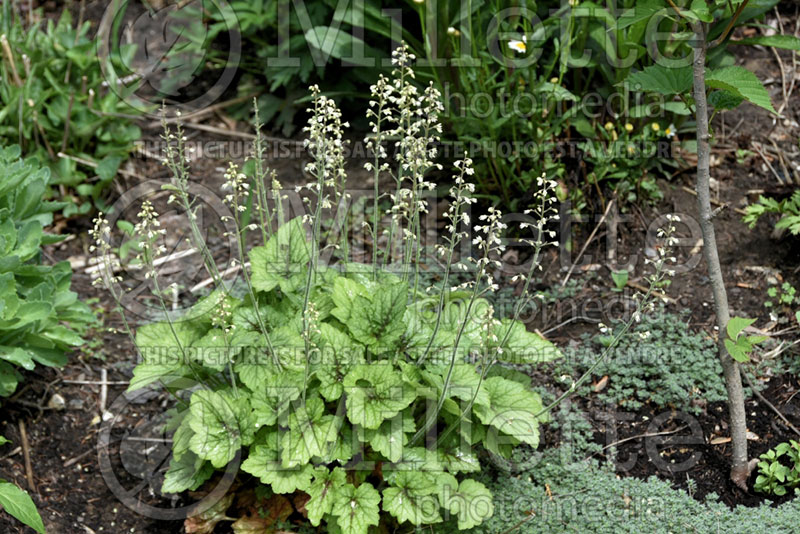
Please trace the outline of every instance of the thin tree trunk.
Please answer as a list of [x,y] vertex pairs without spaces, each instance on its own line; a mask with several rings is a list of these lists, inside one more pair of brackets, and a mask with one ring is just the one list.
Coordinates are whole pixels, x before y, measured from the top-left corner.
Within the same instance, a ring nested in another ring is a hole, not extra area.
[[720,264],[712,216],[709,185],[710,179],[710,155],[708,113],[705,82],[705,68],[707,43],[704,29],[695,29],[695,52],[693,64],[693,91],[696,108],[697,136],[697,151],[698,155],[696,188],[704,247],[704,254],[712,287],[716,317],[719,330],[718,351],[723,370],[727,390],[732,446],[732,465],[730,479],[740,487],[746,490],[749,473],[746,433],[746,420],[744,397],[738,363],[731,358],[723,344],[727,324],[730,318],[727,296]]

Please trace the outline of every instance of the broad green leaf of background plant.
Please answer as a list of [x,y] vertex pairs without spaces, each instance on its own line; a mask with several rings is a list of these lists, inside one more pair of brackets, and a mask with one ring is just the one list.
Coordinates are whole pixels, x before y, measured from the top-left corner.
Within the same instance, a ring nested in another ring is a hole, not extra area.
[[41,518],[30,496],[24,491],[12,483],[4,480],[0,479],[0,504],[4,511],[41,534],[45,534],[45,529]]
[[730,41],[730,44],[735,45],[757,45],[790,50],[800,51],[800,39],[792,35],[787,35],[775,34],[777,35],[751,37]]
[[691,90],[693,81],[691,67],[672,68],[656,64],[645,68],[641,71],[631,73],[625,81],[633,90],[648,92],[656,92],[666,96],[676,95],[688,93]]
[[689,10],[690,8],[689,14],[695,16],[699,20],[706,23],[711,23],[714,19],[706,0],[692,0]]
[[370,483],[364,482],[357,488],[351,484],[347,484],[341,487],[336,496],[332,509],[332,514],[337,517],[337,524],[342,530],[343,534],[367,534],[370,525],[378,526],[379,522],[379,513],[380,495]]
[[270,237],[265,246],[255,247],[250,250],[248,255],[251,263],[251,282],[255,290],[259,291],[268,292],[279,286],[284,293],[290,293],[297,289],[304,281],[304,269],[310,260],[310,249],[301,217],[296,217],[279,228],[274,235]]
[[343,28],[338,28],[322,26],[318,26],[306,30],[305,35],[306,42],[313,47],[313,53],[318,56],[325,63],[331,57],[339,59],[345,58],[350,62],[357,62],[361,53],[356,50],[363,51],[363,61],[367,61],[366,66],[371,65],[370,58],[381,57],[380,53],[369,46],[362,40]]
[[706,72],[706,85],[712,88],[721,89],[740,97],[755,105],[759,106],[776,115],[777,113],[773,106],[768,92],[761,82],[754,73],[745,68],[738,66],[730,66]]
[[715,111],[735,109],[745,100],[741,97],[725,90],[714,90],[708,96],[708,103]]
[[391,487],[383,489],[382,509],[395,517],[399,523],[407,522],[416,525],[439,523],[442,519],[439,510],[440,506],[436,496],[438,488],[434,474],[418,471],[401,471],[396,476]]
[[306,504],[306,509],[308,513],[308,518],[312,525],[319,526],[320,522],[324,515],[331,513],[334,502],[338,494],[338,489],[346,485],[346,472],[342,469],[337,467],[330,471],[327,467],[320,467],[314,470],[314,477],[307,492],[310,496],[309,500]]

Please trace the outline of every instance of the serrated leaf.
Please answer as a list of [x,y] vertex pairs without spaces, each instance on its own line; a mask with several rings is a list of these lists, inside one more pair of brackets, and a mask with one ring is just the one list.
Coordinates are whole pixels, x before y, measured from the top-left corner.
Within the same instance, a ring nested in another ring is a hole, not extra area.
[[258,291],[268,292],[279,286],[284,293],[291,293],[304,283],[306,266],[310,260],[310,246],[306,238],[306,234],[302,221],[302,217],[296,217],[279,228],[274,235],[269,238],[266,245],[252,248],[248,254],[251,264],[251,282],[254,288]]
[[332,299],[336,307],[331,313],[344,324],[347,324],[353,307],[353,301],[358,296],[369,298],[370,294],[366,287],[358,282],[349,278],[343,277],[338,277],[334,282],[331,294]]
[[734,109],[740,105],[744,100],[744,98],[725,90],[718,90],[711,92],[708,96],[708,104],[716,110],[727,110]]
[[436,495],[438,488],[435,474],[418,471],[400,471],[394,479],[393,485],[383,490],[383,509],[398,520],[401,524],[407,522],[416,525],[439,523],[442,519],[439,510],[440,506]]
[[775,34],[777,35],[751,37],[729,41],[729,44],[734,45],[758,45],[791,50],[800,51],[800,39],[799,39],[793,35],[781,34]]
[[432,343],[431,342],[435,320],[432,312],[421,312],[413,308],[409,308],[405,311],[403,321],[407,327],[400,342],[401,349],[414,359],[418,359],[423,355],[430,344],[429,356],[434,359],[443,355],[448,361],[452,353],[456,334],[449,329],[447,325],[441,324]]
[[408,434],[415,431],[414,421],[412,415],[407,411],[389,420],[384,421],[377,429],[366,429],[359,427],[357,429],[361,441],[368,444],[373,450],[380,453],[391,462],[397,462],[402,458],[403,448],[408,442]]
[[671,68],[657,64],[645,68],[642,71],[631,73],[625,81],[634,91],[655,92],[668,96],[688,93],[691,90],[693,81],[691,67]]
[[332,509],[332,515],[336,516],[337,525],[342,529],[343,534],[367,534],[370,525],[378,526],[379,522],[379,505],[381,500],[380,495],[369,482],[364,482],[357,488],[351,484],[344,485],[337,494]]
[[437,452],[423,447],[404,447],[401,460],[384,469],[384,475],[387,481],[391,482],[397,473],[410,470],[436,472],[441,472],[445,468],[439,463]]
[[561,357],[561,352],[555,345],[535,332],[528,332],[524,324],[520,321],[513,321],[509,319],[502,319],[498,325],[494,326],[492,330],[499,340],[506,340],[501,352],[494,356],[500,361],[517,364],[531,364],[547,362]]
[[313,466],[307,464],[301,467],[286,468],[282,466],[278,450],[279,435],[277,431],[268,434],[266,442],[258,444],[250,448],[247,459],[241,464],[241,470],[259,478],[261,482],[270,486],[273,492],[280,494],[292,493],[298,490],[305,491],[309,489],[314,471]]
[[[489,405],[489,396],[485,389],[481,388],[481,379],[474,365],[468,364],[455,364],[450,375],[450,379],[447,396],[458,398],[468,403],[474,398],[474,405]],[[437,388],[437,392],[440,396],[449,370],[449,365],[431,365],[421,372],[427,383]]]
[[768,92],[761,82],[754,73],[747,69],[739,66],[730,66],[706,72],[706,85],[713,88],[725,90],[746,100],[751,103],[769,111],[774,114],[777,114],[773,106]]
[[353,340],[349,335],[328,323],[322,323],[319,328],[322,341],[319,361],[313,364],[313,371],[320,384],[320,394],[328,401],[335,401],[342,397],[344,390],[342,380],[353,365],[365,363],[365,348]]
[[165,474],[164,481],[162,485],[162,492],[167,493],[179,493],[189,490],[194,491],[203,483],[209,479],[214,473],[214,469],[211,464],[199,458],[193,452],[188,452],[177,459],[173,457],[170,461],[169,468]]
[[323,415],[325,408],[322,400],[318,397],[312,397],[307,399],[305,403],[299,403],[290,414],[288,420],[288,431],[283,431],[281,440],[282,467],[293,467],[310,463],[311,458],[326,456],[329,445],[336,441],[341,420],[337,421],[333,415]]
[[207,390],[200,390],[193,393],[190,402],[190,425],[194,433],[190,440],[190,449],[199,457],[209,461],[216,468],[222,468],[235,457],[243,445],[247,445],[252,440],[254,432],[253,424],[249,415],[250,409],[247,399],[242,397],[237,398],[225,391],[219,392]]
[[522,384],[498,376],[489,378],[484,381],[484,386],[490,398],[490,405],[486,406],[475,406],[475,412],[482,423],[489,425],[501,432],[518,440],[534,447],[538,446],[539,440],[539,419],[535,416],[543,408],[540,397],[535,393],[526,389]]
[[180,321],[170,324],[166,322],[153,323],[139,327],[136,332],[136,344],[142,357],[142,362],[134,368],[134,376],[129,385],[128,391],[134,391],[159,380],[169,381],[186,376],[192,376],[192,371],[190,367],[186,350],[195,341],[201,338],[204,333],[204,329],[192,321]]
[[480,463],[477,456],[471,451],[462,449],[459,444],[451,448],[440,445],[437,450],[438,458],[439,463],[451,473],[468,472],[479,472],[481,469]]
[[320,522],[324,515],[331,513],[334,502],[338,494],[338,489],[346,484],[346,472],[342,469],[337,467],[330,471],[327,467],[321,467],[314,470],[314,477],[307,492],[310,496],[309,500],[306,504],[306,509],[308,513],[308,518],[312,525],[319,526]]
[[374,353],[379,354],[384,351],[389,351],[393,349],[405,331],[405,325],[402,320],[408,304],[408,287],[404,282],[381,287],[381,291],[369,298],[358,295],[354,300],[347,326],[354,338],[361,343],[365,345]]
[[415,399],[415,395],[412,389],[404,384],[402,379],[391,364],[378,362],[373,364],[366,364],[354,366],[344,378],[343,383],[347,395],[346,404],[348,418],[352,424],[360,425],[368,429],[377,429],[384,420],[392,418],[411,404]]
[[475,527],[491,517],[494,512],[493,496],[491,492],[481,483],[471,479],[464,479],[458,486],[457,491],[453,492],[453,486],[443,485],[439,498],[442,506],[448,509],[453,516],[457,517],[459,530],[466,530]]

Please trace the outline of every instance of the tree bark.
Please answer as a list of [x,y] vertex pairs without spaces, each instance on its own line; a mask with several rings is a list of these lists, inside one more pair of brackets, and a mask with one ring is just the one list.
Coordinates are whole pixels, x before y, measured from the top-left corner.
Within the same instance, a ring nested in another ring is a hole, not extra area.
[[693,93],[696,109],[697,137],[697,152],[698,156],[696,188],[700,221],[704,245],[704,254],[712,287],[717,324],[719,329],[718,350],[727,389],[732,449],[731,480],[743,489],[747,490],[747,482],[750,472],[748,461],[744,396],[738,364],[728,353],[723,343],[727,324],[730,318],[727,295],[720,264],[713,223],[710,196],[710,154],[708,112],[705,83],[706,53],[707,47],[705,30],[701,27],[695,29],[695,43],[693,66]]

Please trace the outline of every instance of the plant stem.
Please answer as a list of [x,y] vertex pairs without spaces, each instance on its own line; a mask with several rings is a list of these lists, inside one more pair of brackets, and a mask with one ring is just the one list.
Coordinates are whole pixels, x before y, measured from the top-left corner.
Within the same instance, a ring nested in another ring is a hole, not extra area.
[[409,442],[412,446],[433,427],[436,421],[446,399],[456,361],[458,356],[458,349],[460,341],[466,328],[467,323],[471,320],[471,315],[474,304],[478,297],[479,289],[479,283],[483,276],[485,271],[485,266],[482,265],[475,280],[475,284],[467,306],[464,319],[460,326],[455,339],[452,353],[443,385],[441,394],[439,397],[436,408],[432,415],[428,417],[424,426],[413,436]]
[[731,471],[730,479],[745,491],[749,473],[746,434],[746,421],[744,397],[738,365],[730,356],[723,344],[724,334],[730,317],[727,296],[721,269],[712,216],[710,193],[710,155],[708,109],[705,82],[706,54],[707,48],[705,28],[701,25],[695,25],[696,48],[693,63],[693,93],[696,109],[697,141],[697,150],[698,158],[696,187],[701,230],[703,235],[704,253],[711,282],[718,328],[719,329],[718,352],[723,369],[728,396],[732,447]]

